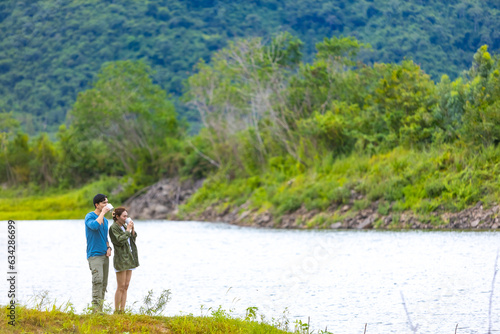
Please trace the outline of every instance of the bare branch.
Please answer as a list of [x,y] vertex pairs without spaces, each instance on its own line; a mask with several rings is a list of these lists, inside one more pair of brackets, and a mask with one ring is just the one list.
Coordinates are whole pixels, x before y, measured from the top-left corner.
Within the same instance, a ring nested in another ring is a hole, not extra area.
[[215,161],[206,155],[201,152],[198,148],[194,146],[190,140],[188,140],[188,144],[202,157],[218,168],[220,168],[220,164]]

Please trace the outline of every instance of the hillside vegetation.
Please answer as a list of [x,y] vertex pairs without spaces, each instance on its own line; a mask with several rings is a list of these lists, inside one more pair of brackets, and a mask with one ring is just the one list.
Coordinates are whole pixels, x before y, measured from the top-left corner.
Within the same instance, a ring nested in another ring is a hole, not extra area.
[[[282,32],[268,41],[258,38],[238,40],[215,54],[208,63],[198,62],[195,74],[189,77],[183,101],[199,113],[204,126],[198,135],[187,135],[185,124],[177,120],[174,105],[167,100],[165,91],[151,79],[151,69],[141,61],[118,61],[104,66],[92,88],[81,93],[71,111],[69,127],[61,126],[55,144],[44,134],[31,138],[22,132],[11,114],[2,114],[4,126],[1,139],[0,181],[10,188],[2,194],[6,208],[14,205],[11,194],[54,196],[88,184],[92,190],[99,180],[114,202],[122,201],[143,187],[163,177],[207,178],[205,184],[179,212],[188,215],[199,213],[210,207],[222,211],[244,205],[253,210],[267,210],[277,219],[300,208],[320,212],[350,200],[353,193],[362,194],[351,210],[361,210],[376,200],[383,214],[411,211],[436,225],[444,223],[433,213],[462,210],[481,200],[488,206],[497,203],[499,194],[500,132],[500,60],[483,46],[474,54],[471,68],[462,76],[453,81],[445,75],[437,84],[415,62],[365,64],[357,56],[368,46],[353,38],[326,38],[316,45],[317,52],[313,61],[305,63],[301,52],[303,43],[298,37]],[[312,217],[307,226],[328,226],[323,218]],[[84,208],[91,195],[80,196]]]
[[25,131],[32,136],[44,132],[55,134],[75,102],[78,94],[90,88],[97,79],[96,75],[104,63],[122,60],[141,60],[155,71],[150,73],[154,82],[173,96],[179,112],[190,121],[195,132],[199,125],[199,115],[179,103],[176,98],[184,93],[183,81],[195,72],[193,66],[201,59],[208,62],[213,53],[237,38],[263,37],[268,41],[275,33],[287,31],[303,41],[304,60],[312,61],[315,52],[315,44],[325,37],[351,36],[372,45],[372,49],[360,53],[360,59],[367,63],[400,63],[404,58],[411,59],[436,81],[445,73],[453,79],[470,66],[472,56],[480,46],[486,44],[494,51],[500,48],[499,2],[491,0],[454,0],[445,2],[433,0],[410,1],[394,0],[299,0],[295,1],[275,0],[243,1],[210,0],[106,1],[85,0],[71,1],[24,1],[4,0],[0,4],[0,111],[13,112]]

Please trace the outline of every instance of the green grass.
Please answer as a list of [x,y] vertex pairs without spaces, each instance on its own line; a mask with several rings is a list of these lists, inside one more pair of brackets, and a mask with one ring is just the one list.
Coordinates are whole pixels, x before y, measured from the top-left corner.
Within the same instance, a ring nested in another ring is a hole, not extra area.
[[[8,321],[12,321],[12,311],[5,306],[0,305],[4,315],[0,318],[0,334],[5,333],[181,333],[185,334],[196,333],[204,334],[209,333],[257,333],[284,334],[288,333],[301,334],[310,334],[309,324],[306,324],[299,320],[294,322],[294,330],[290,331],[290,324],[287,308],[278,319],[272,318],[269,322],[264,315],[258,313],[258,307],[247,307],[245,318],[233,316],[233,310],[225,311],[220,305],[218,309],[201,307],[201,313],[198,317],[191,314],[165,317],[162,313],[170,299],[170,290],[163,290],[158,297],[151,289],[143,299],[143,304],[135,314],[129,306],[123,314],[113,314],[112,304],[104,303],[102,312],[94,313],[89,305],[81,314],[76,314],[72,303],[68,302],[58,305],[48,297],[50,293],[46,290],[31,296],[28,305],[15,304],[15,323],[13,327]],[[316,334],[331,334],[331,332],[319,330]]]
[[110,202],[113,202],[117,207],[119,197],[117,195],[115,201],[111,192],[117,188],[120,181],[116,178],[105,178],[89,184],[79,189],[71,190],[62,190],[52,189],[46,192],[34,191],[35,195],[29,195],[29,191],[22,189],[12,189],[4,191],[0,197],[0,220],[16,220],[61,219],[74,219],[83,218],[87,213],[93,209],[92,198],[98,193],[103,193],[107,195]]
[[[289,159],[272,159],[267,170],[258,175],[229,180],[222,173],[213,175],[207,179],[202,187],[180,209],[180,215],[201,213],[210,206],[220,212],[227,211],[245,204],[251,210],[258,212],[270,211],[277,222],[285,214],[293,212],[303,206],[310,211],[325,212],[335,207],[339,208],[351,201],[351,192],[361,195],[361,199],[355,198],[350,213],[370,207],[372,202],[378,201],[377,212],[382,215],[395,214],[410,211],[437,226],[441,223],[435,212],[456,212],[474,205],[481,200],[487,208],[496,204],[500,195],[500,147],[485,148],[480,152],[457,146],[444,145],[425,150],[411,150],[400,148],[381,154],[370,155],[357,153],[344,157],[325,156],[305,171]],[[15,219],[79,219],[92,209],[92,198],[98,192],[107,194],[110,200],[116,207],[125,196],[123,192],[112,195],[123,181],[116,178],[105,178],[79,189],[39,191],[32,195],[25,189],[4,190],[0,196],[0,220]],[[332,220],[325,216],[306,222],[308,227],[328,227]]]
[[[319,161],[312,167],[304,171],[293,166],[277,166],[276,162],[260,175],[228,181],[227,178],[216,176],[209,179],[199,191],[181,208],[181,212],[189,213],[202,211],[209,206],[236,207],[248,201],[249,208],[257,211],[267,207],[277,220],[284,214],[293,212],[303,205],[309,210],[324,211],[333,205],[341,205],[350,201],[351,191],[363,195],[363,199],[355,199],[352,211],[359,211],[369,207],[371,202],[379,200],[378,212],[383,215],[400,213],[407,210],[424,219],[432,219],[432,225],[439,225],[440,221],[430,214],[439,211],[457,212],[474,205],[479,201],[483,201],[486,207],[496,204],[500,195],[500,153],[500,147],[485,148],[481,151],[474,151],[458,146],[444,145],[424,150],[412,150],[400,148],[381,154],[370,155],[355,153],[349,156],[333,159],[328,156]],[[320,217],[307,223],[308,227],[327,227],[330,220],[325,217]]]
[[[0,322],[0,333],[127,333],[204,333],[264,333],[277,334],[292,333],[307,333],[302,328],[302,324],[295,332],[291,332],[277,327],[287,327],[289,323],[277,322],[273,325],[263,322],[256,321],[255,308],[249,308],[250,312],[245,319],[233,317],[230,313],[219,308],[207,315],[195,316],[191,314],[168,317],[126,313],[122,314],[75,314],[71,307],[63,309],[54,305],[50,308],[43,310],[17,306],[16,326],[9,326],[7,316],[2,316]],[[6,306],[1,306],[5,314]]]

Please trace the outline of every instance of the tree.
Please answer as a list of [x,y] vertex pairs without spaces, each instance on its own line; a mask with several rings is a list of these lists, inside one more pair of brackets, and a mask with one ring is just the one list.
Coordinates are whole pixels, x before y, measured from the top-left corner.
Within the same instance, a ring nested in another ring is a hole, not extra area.
[[57,153],[54,144],[50,140],[46,133],[42,133],[35,141],[33,144],[32,153],[34,159],[30,163],[30,167],[32,175],[29,179],[46,188],[55,184],[56,182],[55,173],[55,169],[58,162],[57,159]]
[[33,158],[29,143],[29,139],[28,135],[20,132],[18,132],[11,141],[8,142],[7,149],[6,160],[9,166],[11,180],[10,181],[11,185],[27,184],[30,180],[30,169],[29,165]]
[[[291,131],[289,118],[291,115],[286,105],[287,96],[287,80],[301,58],[300,48],[303,42],[287,33],[276,35],[267,45],[261,38],[255,38],[233,42],[226,48],[213,55],[210,65],[203,62],[198,63],[198,73],[188,79],[188,91],[185,98],[188,103],[199,111],[203,123],[209,131],[216,160],[219,166],[227,165],[232,157],[238,157],[234,154],[238,149],[238,143],[234,139],[237,133],[248,129],[249,142],[257,151],[257,159],[264,162],[267,151],[265,139],[267,135],[281,143],[288,153],[298,159],[298,150]],[[235,163],[242,164],[242,160]]]
[[[292,78],[290,86],[290,106],[297,112],[305,116],[316,111],[323,113],[329,108],[332,101],[337,100],[345,100],[346,96],[355,96],[364,90],[359,87],[364,84],[359,81],[360,74],[355,78],[349,75],[351,69],[354,69],[356,65],[361,69],[365,66],[357,60],[357,56],[361,49],[370,48],[370,45],[361,43],[352,37],[342,37],[338,38],[334,36],[316,44],[317,53],[316,58],[312,64],[305,64],[301,66],[297,76]],[[360,73],[362,77],[367,77],[369,73]]]
[[0,175],[0,181],[5,182],[12,185],[15,181],[15,176],[11,164],[9,160],[9,143],[19,128],[20,125],[18,121],[13,117],[12,113],[8,113],[2,112],[0,115]]
[[437,98],[435,85],[428,75],[423,72],[419,66],[410,61],[404,61],[400,64],[380,65],[380,69],[383,75],[374,90],[372,106],[384,121],[388,131],[386,140],[393,145],[405,144],[410,146],[426,142],[430,143],[435,125],[435,121],[432,112],[437,103]]
[[70,113],[70,132],[80,140],[89,142],[97,141],[103,144],[100,148],[121,162],[125,171],[131,175],[135,172],[141,162],[148,161],[148,165],[153,166],[154,172],[158,172],[161,167],[157,165],[158,159],[158,154],[165,146],[167,140],[178,138],[181,130],[177,121],[173,104],[168,100],[166,92],[151,81],[151,69],[141,61],[119,61],[103,65],[93,88],[79,94],[76,102]]
[[494,59],[488,51],[488,47],[484,44],[477,52],[474,56],[474,60],[471,68],[468,74],[471,81],[467,86],[465,109],[463,126],[461,130],[461,134],[466,141],[479,145],[488,145],[500,143],[500,102],[497,97],[500,96],[500,60]]

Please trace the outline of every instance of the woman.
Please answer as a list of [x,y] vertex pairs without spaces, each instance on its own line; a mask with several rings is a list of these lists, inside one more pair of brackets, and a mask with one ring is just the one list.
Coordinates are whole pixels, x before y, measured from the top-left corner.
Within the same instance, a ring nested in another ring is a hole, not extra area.
[[131,220],[126,225],[126,220],[128,217],[128,213],[124,207],[119,207],[113,211],[112,216],[114,221],[110,228],[109,233],[110,239],[114,246],[115,250],[114,258],[113,262],[117,278],[117,289],[115,295],[115,313],[124,313],[128,288],[132,274],[132,270],[139,266],[137,248],[135,242],[137,235],[134,229],[134,224]]

